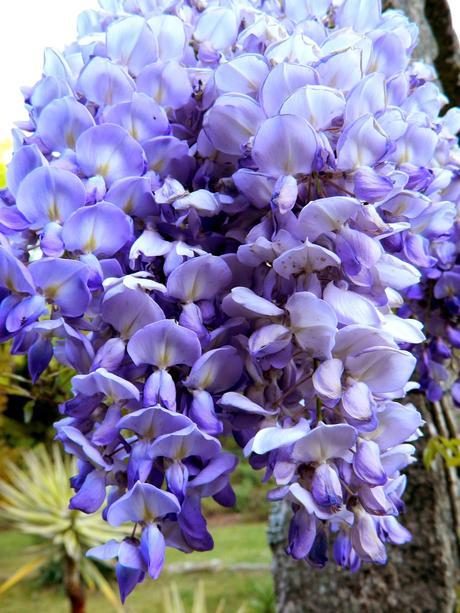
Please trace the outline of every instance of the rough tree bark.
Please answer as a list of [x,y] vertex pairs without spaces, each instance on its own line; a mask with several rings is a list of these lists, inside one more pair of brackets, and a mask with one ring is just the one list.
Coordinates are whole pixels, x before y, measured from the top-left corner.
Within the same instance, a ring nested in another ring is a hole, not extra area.
[[[408,510],[402,521],[413,534],[412,542],[402,547],[389,548],[389,563],[383,567],[367,565],[355,575],[339,570],[332,564],[321,571],[312,569],[302,562],[296,562],[285,555],[287,509],[282,505],[273,507],[269,533],[269,539],[273,554],[273,570],[278,613],[388,613],[396,612],[413,613],[454,613],[456,606],[456,589],[460,582],[459,572],[460,548],[460,484],[457,471],[446,467],[442,459],[438,458],[428,472],[420,462],[409,468],[409,485],[405,498]],[[460,50],[453,28],[447,0],[390,0],[385,6],[401,9],[419,25],[421,38],[417,52],[419,58],[435,64],[442,85],[452,104],[460,105]],[[419,406],[426,422],[424,435],[453,437],[458,436],[458,426],[448,398],[435,405],[426,403],[420,394],[410,399]],[[420,441],[418,455],[420,459],[425,441]]]

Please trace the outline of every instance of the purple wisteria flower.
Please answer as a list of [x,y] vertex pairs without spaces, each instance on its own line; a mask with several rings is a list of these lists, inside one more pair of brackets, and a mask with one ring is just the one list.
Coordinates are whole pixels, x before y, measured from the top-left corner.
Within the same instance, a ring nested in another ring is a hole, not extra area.
[[[439,117],[445,101],[430,67],[410,61],[418,36],[417,28],[399,11],[382,12],[380,0],[263,1],[99,0],[100,9],[83,12],[78,21],[78,39],[63,54],[47,50],[42,79],[25,93],[29,119],[14,131],[15,151],[7,172],[8,188],[0,194],[0,328],[2,341],[12,340],[12,352],[27,354],[31,376],[36,381],[53,357],[73,369],[72,396],[62,405],[57,437],[78,462],[71,508],[101,513],[111,525],[126,525],[129,537],[89,551],[94,558],[115,558],[122,601],[147,574],[155,580],[161,571],[166,546],[189,552],[213,548],[202,510],[202,498],[210,497],[225,507],[235,503],[230,479],[237,458],[224,451],[217,437],[233,436],[255,468],[263,468],[275,484],[269,499],[286,501],[293,509],[287,553],[318,568],[326,565],[330,540],[336,565],[356,571],[362,563],[387,561],[385,543],[404,544],[411,537],[399,522],[406,479],[402,471],[414,461],[414,442],[424,422],[414,405],[397,402],[418,385],[435,401],[450,385],[460,406],[459,382],[449,380],[448,364],[459,347],[460,279],[458,205],[460,200],[459,109]],[[419,384],[411,380],[417,365]]]

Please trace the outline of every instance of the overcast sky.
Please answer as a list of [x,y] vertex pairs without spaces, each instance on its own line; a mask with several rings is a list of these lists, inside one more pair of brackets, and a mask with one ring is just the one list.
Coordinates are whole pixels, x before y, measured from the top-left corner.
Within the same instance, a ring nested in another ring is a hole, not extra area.
[[[82,10],[97,7],[97,0],[2,0],[0,10],[0,49],[2,94],[0,100],[0,142],[9,138],[10,129],[13,122],[24,117],[20,87],[24,85],[32,85],[40,78],[42,63],[43,49],[47,46],[61,49],[75,38],[76,24],[76,17]],[[450,0],[456,28],[460,36],[460,0]]]

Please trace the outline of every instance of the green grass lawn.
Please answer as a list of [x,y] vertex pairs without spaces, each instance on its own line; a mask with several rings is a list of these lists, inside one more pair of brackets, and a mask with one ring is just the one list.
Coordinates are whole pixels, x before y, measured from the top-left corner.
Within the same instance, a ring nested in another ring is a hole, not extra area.
[[[208,613],[213,613],[220,601],[224,601],[224,613],[233,613],[245,602],[247,613],[267,613],[271,610],[264,606],[263,602],[269,602],[272,591],[271,574],[267,571],[254,571],[234,572],[224,570],[215,572],[197,572],[181,574],[164,573],[158,581],[146,580],[127,601],[126,608],[127,613],[167,613],[163,607],[163,592],[173,582],[177,584],[188,613],[190,609],[199,580],[204,581],[207,599]],[[246,563],[269,564],[271,557],[266,541],[266,523],[257,524],[239,524],[215,527],[211,530],[215,540],[215,548],[212,552],[196,553],[187,555],[168,549],[166,564],[198,563],[213,560],[221,560],[227,565]],[[0,598],[0,612],[10,613],[67,613],[68,607],[65,597],[59,588],[38,588],[35,580],[26,580]],[[29,558],[25,550],[33,544],[33,538],[14,532],[0,532],[0,581],[4,580]],[[91,593],[88,600],[88,613],[109,613],[111,608],[101,594]]]

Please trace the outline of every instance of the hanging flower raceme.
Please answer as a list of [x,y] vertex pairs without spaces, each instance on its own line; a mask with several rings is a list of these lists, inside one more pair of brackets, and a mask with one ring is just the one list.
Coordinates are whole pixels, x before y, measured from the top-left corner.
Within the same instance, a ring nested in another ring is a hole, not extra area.
[[444,364],[460,341],[453,325],[458,315],[459,282],[457,207],[459,195],[458,109],[438,116],[445,101],[435,84],[432,68],[411,60],[418,29],[396,10],[382,13],[379,0],[356,0],[307,2],[100,0],[100,10],[83,12],[78,21],[79,39],[62,54],[47,49],[42,79],[25,94],[30,119],[14,131],[15,149],[0,210],[1,338],[12,342],[12,352],[27,354],[32,378],[37,379],[53,357],[74,369],[73,397],[62,405],[57,437],[79,461],[71,507],[99,513],[113,526],[126,524],[131,537],[90,550],[93,557],[116,558],[122,600],[148,575],[158,578],[167,546],[188,552],[214,546],[202,513],[202,499],[209,496],[225,507],[235,503],[230,477],[237,460],[223,449],[217,437],[233,436],[255,468],[263,467],[276,484],[269,498],[288,501],[293,510],[287,553],[320,568],[326,564],[330,539],[337,565],[355,570],[364,562],[385,563],[387,542],[401,544],[411,537],[399,522],[406,479],[402,470],[415,460],[413,444],[423,420],[414,406],[397,402],[418,384],[411,381],[418,354],[422,385],[433,399],[447,383]]

